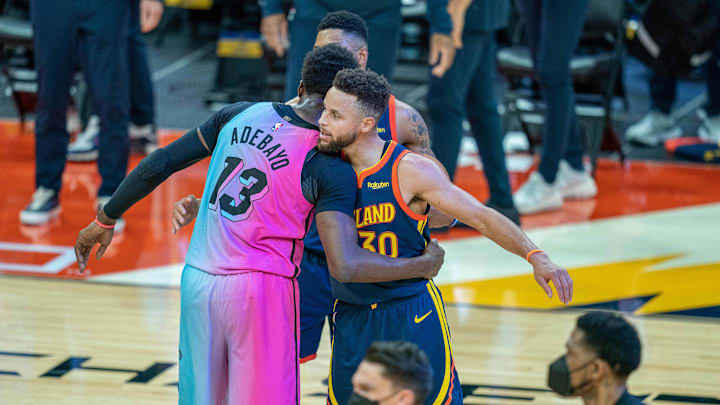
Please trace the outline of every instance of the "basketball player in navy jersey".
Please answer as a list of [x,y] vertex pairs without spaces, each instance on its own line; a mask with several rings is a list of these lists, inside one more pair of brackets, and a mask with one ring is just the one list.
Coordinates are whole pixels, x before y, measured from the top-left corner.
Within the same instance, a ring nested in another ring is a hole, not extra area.
[[[301,363],[314,359],[320,342],[326,318],[332,326],[331,317],[333,302],[328,269],[324,250],[317,232],[315,222],[313,222],[304,240],[304,253],[298,278],[300,294],[301,343],[300,350]],[[422,117],[414,108],[390,95],[388,105],[377,124],[379,137],[385,140],[393,140],[414,152],[421,153],[434,159],[434,154],[430,148],[429,131]],[[356,14],[343,10],[327,14],[318,26],[318,31],[314,48],[322,47],[331,44],[339,44],[353,54],[360,68],[366,69],[368,58],[368,29],[364,20]],[[191,195],[175,204],[173,224],[174,231],[191,222],[197,210],[198,202]],[[430,226],[434,228],[449,226],[453,219],[439,212],[432,211]]]
[[[328,153],[342,151],[357,173],[358,198],[355,211],[359,242],[363,248],[392,257],[411,257],[419,255],[430,240],[427,225],[429,204],[471,226],[508,251],[527,259],[533,267],[535,280],[550,298],[553,294],[548,282],[553,282],[562,303],[568,303],[572,297],[572,281],[566,271],[553,263],[545,253],[537,248],[515,224],[494,210],[486,207],[469,194],[453,184],[433,161],[394,142],[381,139],[377,134],[377,123],[387,105],[391,88],[386,80],[373,72],[359,69],[344,69],[338,73],[324,101],[325,110],[319,120],[320,132],[317,148]],[[331,278],[332,290],[336,299],[333,318],[335,322],[329,381],[328,402],[333,405],[345,404],[353,390],[351,377],[370,344],[377,340],[402,340],[414,342],[429,356],[434,372],[433,388],[425,404],[462,404],[462,393],[452,355],[449,329],[440,292],[433,281],[419,278],[376,283],[344,283]],[[325,240],[323,219],[317,218],[319,234]],[[334,259],[328,258],[331,268]]]

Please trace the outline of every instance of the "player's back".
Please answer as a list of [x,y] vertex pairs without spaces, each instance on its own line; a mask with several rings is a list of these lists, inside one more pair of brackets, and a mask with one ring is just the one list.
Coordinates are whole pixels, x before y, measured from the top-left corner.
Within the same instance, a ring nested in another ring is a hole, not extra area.
[[303,196],[301,184],[302,169],[308,154],[317,143],[317,128],[300,119],[288,105],[269,103],[237,103],[239,112],[231,116],[219,131],[211,160],[203,196],[186,260],[189,265],[213,274],[235,274],[250,271],[262,271],[289,277],[296,276],[303,249],[303,240],[314,208]]
[[[359,242],[363,248],[392,257],[415,257],[421,255],[430,236],[427,226],[427,212],[423,215],[415,213],[407,206],[400,192],[398,180],[398,166],[401,159],[410,151],[393,141],[387,141],[380,162],[358,174],[358,194],[355,215],[359,238]],[[413,296],[426,290],[427,279],[411,279],[377,283],[341,283],[331,279],[334,296],[344,302],[361,305],[368,305]]]

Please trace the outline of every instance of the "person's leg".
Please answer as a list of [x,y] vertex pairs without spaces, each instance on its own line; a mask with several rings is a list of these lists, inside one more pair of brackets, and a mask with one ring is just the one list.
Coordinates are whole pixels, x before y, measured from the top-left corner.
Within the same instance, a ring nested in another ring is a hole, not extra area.
[[225,326],[224,333],[229,354],[228,358],[229,376],[225,403],[229,405],[260,404],[299,404],[300,399],[299,382],[298,342],[299,334],[299,309],[297,280],[260,272],[249,272],[227,277],[227,281],[217,290],[216,307],[222,314]]
[[130,122],[138,126],[140,126],[154,123],[154,96],[153,87],[150,70],[147,58],[147,54],[146,45],[140,28],[139,19],[139,0],[132,0],[132,6],[130,18],[128,37],[128,59],[130,91],[130,110],[129,114]]
[[38,90],[37,110],[35,122],[36,186],[59,191],[66,160],[66,150],[69,138],[66,128],[67,107],[70,100],[69,90],[75,70],[77,53],[76,54],[77,28],[74,2],[51,0],[39,0],[30,2],[34,45],[35,65],[37,70]]
[[320,19],[314,19],[296,16],[289,24],[289,34],[290,46],[287,56],[287,62],[284,101],[297,97],[297,89],[301,79],[301,74],[304,57],[308,52],[312,50],[317,34],[317,27],[320,23]]
[[481,45],[478,50],[479,60],[471,79],[466,104],[467,116],[472,128],[472,132],[478,146],[490,192],[490,201],[501,207],[512,207],[513,203],[503,146],[504,134],[495,99],[496,47],[494,32],[486,35],[477,35]]
[[[720,35],[717,35],[712,49],[713,54],[707,64],[707,80],[708,102],[705,108],[708,117],[713,117],[720,116]],[[720,1],[715,0],[710,2],[711,9],[717,20],[720,21]]]
[[333,299],[329,277],[329,273],[325,257],[319,257],[305,250],[300,267],[301,271],[297,278],[299,287],[300,317],[300,327],[301,333],[299,357],[301,363],[314,359],[318,349],[326,319],[332,313]]
[[215,299],[213,292],[218,282],[222,282],[229,277],[212,275],[187,265],[183,270],[181,282],[181,301],[179,352],[179,378],[178,387],[180,404],[220,403],[225,396],[228,377],[227,362],[227,350],[221,323],[213,310]]
[[367,67],[375,72],[384,76],[388,81],[392,83],[394,67],[396,62],[398,50],[400,46],[400,33],[401,25],[398,21],[398,24],[389,25],[389,24],[378,25],[374,24],[368,24],[368,41],[369,55]]
[[463,48],[456,53],[455,60],[452,66],[441,79],[430,75],[427,97],[431,143],[431,147],[437,158],[445,167],[451,179],[453,179],[456,169],[458,157],[464,132],[462,123],[465,113],[465,100],[467,96],[469,84],[475,67],[478,63],[481,44],[478,35],[463,35]]
[[660,112],[666,115],[670,113],[676,97],[676,78],[660,75],[654,72],[652,72],[648,82],[650,93],[650,106],[651,110]]
[[102,183],[97,196],[111,196],[125,176],[127,169],[129,150],[129,145],[127,132],[129,103],[127,36],[131,4],[126,0],[109,0],[102,2],[91,2],[81,25],[84,35],[84,43],[87,55],[84,65],[84,70],[89,89],[93,97],[93,106],[99,117],[101,128],[99,142],[98,168],[102,178]]
[[[545,126],[543,136],[543,149],[540,165],[538,170],[546,182],[552,184],[555,180],[560,160],[565,150],[578,151],[577,143],[582,144],[577,126],[573,126],[574,119],[574,91],[569,66],[570,60],[577,46],[589,0],[543,0],[540,12],[540,37],[537,44],[535,70],[546,100]],[[574,145],[568,148],[569,143]]]
[[[335,322],[330,363],[330,373],[328,383],[328,394],[327,403],[331,405],[344,405],[353,391],[351,378],[358,366],[362,361],[373,339],[373,333],[377,328],[375,313],[369,306],[362,307],[338,302],[335,306],[334,318]],[[383,326],[393,328],[389,326]]]

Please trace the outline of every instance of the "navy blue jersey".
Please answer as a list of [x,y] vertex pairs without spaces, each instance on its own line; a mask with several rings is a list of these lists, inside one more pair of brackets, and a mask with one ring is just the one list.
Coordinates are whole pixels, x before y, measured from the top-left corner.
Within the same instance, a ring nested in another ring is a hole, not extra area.
[[[358,192],[355,215],[360,244],[365,249],[392,257],[415,257],[421,255],[430,237],[427,221],[427,211],[422,215],[415,213],[407,206],[400,192],[398,178],[398,165],[409,150],[393,141],[387,141],[382,158],[377,164],[358,174]],[[379,283],[341,283],[331,278],[333,293],[336,298],[344,302],[360,305],[368,305],[412,296],[427,290],[427,280],[421,278]]]
[[[391,94],[386,110],[378,122],[378,134],[382,139],[387,141],[390,140],[397,141],[397,136],[395,126],[395,97]],[[318,234],[314,219],[304,239],[304,251],[315,255],[324,257],[325,253]]]

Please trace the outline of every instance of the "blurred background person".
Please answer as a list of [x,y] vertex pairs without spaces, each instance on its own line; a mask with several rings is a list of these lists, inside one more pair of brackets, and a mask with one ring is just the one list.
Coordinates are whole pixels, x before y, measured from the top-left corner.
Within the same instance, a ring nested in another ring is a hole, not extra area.
[[[128,134],[130,139],[131,149],[150,154],[157,146],[157,140],[154,127],[155,115],[153,86],[148,63],[146,45],[142,34],[150,31],[156,27],[160,20],[163,12],[163,4],[156,0],[131,0],[132,5],[127,38],[130,94],[129,127]],[[100,132],[100,118],[91,106],[92,113],[84,129],[68,147],[67,154],[67,161],[91,161],[98,159],[98,136]]]
[[495,209],[519,225],[520,219],[513,202],[503,147],[504,131],[502,127],[495,98],[496,66],[496,31],[507,26],[510,9],[510,0],[453,0],[449,9],[453,22],[453,40],[458,49],[453,65],[442,77],[430,76],[427,98],[433,152],[446,169],[453,180],[463,135],[463,117],[467,117],[481,157],[490,192],[490,199],[484,204]]
[[98,195],[98,205],[111,195],[125,176],[128,160],[128,141],[127,132],[128,110],[127,51],[127,33],[132,3],[126,0],[83,1],[32,0],[30,6],[38,84],[35,130],[36,144],[36,189],[29,204],[20,213],[20,223],[28,225],[43,225],[60,214],[59,194],[66,158],[69,135],[66,129],[66,117],[70,96],[69,92],[78,61],[83,71],[91,94],[94,107],[101,119],[98,167],[102,180]]
[[[646,116],[625,131],[625,138],[630,141],[648,146],[658,146],[668,139],[680,137],[682,132],[671,112],[676,96],[678,77],[664,75],[653,71],[648,80],[650,95],[650,110]],[[716,36],[713,45],[712,54],[705,65],[708,101],[704,109],[697,110],[700,124],[696,135],[704,140],[712,142],[720,142],[720,36]],[[716,20],[720,23],[720,0],[710,0],[708,4]],[[679,2],[677,7],[683,7]]]
[[566,344],[566,353],[551,364],[548,370],[548,385],[555,392],[563,396],[581,396],[585,405],[627,405],[642,404],[641,400],[629,394],[627,390],[627,379],[640,366],[642,346],[636,329],[619,314],[606,311],[593,311],[580,316]]
[[540,85],[546,104],[542,142],[542,152],[539,167],[514,194],[514,203],[520,214],[530,214],[545,211],[561,210],[564,199],[585,199],[594,197],[597,193],[597,187],[591,175],[584,169],[582,143],[579,126],[575,113],[575,95],[569,67],[570,60],[577,47],[587,8],[590,0],[518,0],[517,4],[524,23],[536,77]]
[[[285,101],[294,98],[300,78],[300,68],[304,55],[313,47],[319,22],[329,12],[345,10],[358,14],[367,23],[369,31],[368,47],[374,50],[368,60],[368,68],[384,76],[391,81],[399,47],[402,21],[401,10],[402,3],[398,0],[383,0],[359,2],[351,2],[339,0],[299,0],[294,2],[294,13],[290,21],[288,34],[288,19],[285,15],[282,0],[261,0],[262,13],[261,32],[268,45],[281,58],[288,49],[287,71],[285,78]],[[441,77],[453,63],[455,51],[451,37],[452,23],[447,10],[448,0],[427,0],[427,18],[430,24],[430,64],[434,65],[432,74]]]
[[414,343],[401,341],[394,341],[390,342],[376,341],[369,348],[365,357],[358,367],[352,378],[353,391],[347,405],[368,405],[372,404],[387,405],[419,405],[424,403],[430,391],[432,383],[432,370],[428,359],[424,352]]

